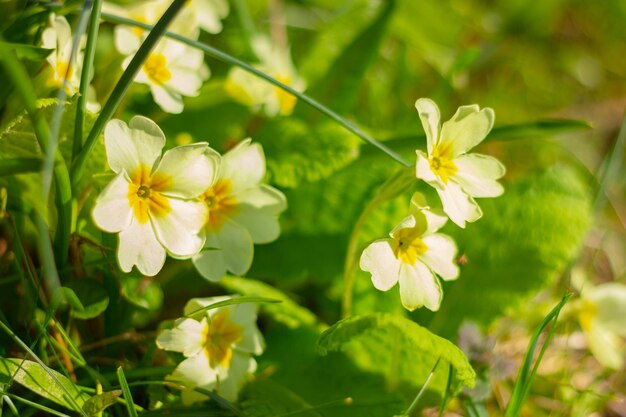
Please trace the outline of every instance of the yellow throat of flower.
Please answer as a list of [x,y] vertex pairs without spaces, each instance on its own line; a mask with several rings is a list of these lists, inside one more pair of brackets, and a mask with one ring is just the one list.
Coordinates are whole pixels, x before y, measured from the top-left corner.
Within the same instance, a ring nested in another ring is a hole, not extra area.
[[167,60],[164,54],[160,53],[151,53],[148,57],[143,66],[145,72],[149,79],[158,84],[163,84],[170,80],[172,76],[171,73],[167,67]]
[[453,176],[458,170],[457,166],[452,161],[452,151],[450,141],[446,144],[442,145],[435,145],[429,158],[428,158],[431,170],[446,184],[451,176]]
[[150,168],[145,165],[140,165],[130,174],[131,181],[128,186],[128,191],[127,196],[129,203],[133,210],[135,217],[140,224],[144,224],[148,222],[150,214],[157,217],[165,217],[171,210],[169,200],[160,193],[171,184],[171,178],[161,174],[150,175]]
[[426,252],[428,248],[421,238],[421,231],[416,228],[404,228],[397,230],[393,235],[392,248],[396,258],[407,264],[414,265],[419,256]]
[[64,79],[69,80],[72,78],[73,72],[72,68],[69,68],[69,63],[61,60],[57,60],[56,67],[56,72],[60,83]]
[[[297,101],[297,98],[291,94],[287,92],[281,88],[275,86],[274,91],[278,100],[280,112],[280,114],[285,115],[290,115]],[[276,76],[277,80],[286,85],[291,86],[292,80],[290,76],[286,74],[280,74]]]
[[228,368],[232,359],[233,349],[233,345],[242,339],[243,333],[242,327],[232,321],[228,310],[221,310],[212,316],[206,326],[203,332],[203,341],[204,351],[209,361],[210,366],[214,368],[218,365]]
[[220,179],[199,198],[204,201],[208,208],[209,212],[208,219],[206,225],[206,229],[211,232],[217,231],[222,227],[227,217],[233,214],[237,208],[237,201],[235,197],[231,195],[232,191],[232,183],[228,180],[224,179]]

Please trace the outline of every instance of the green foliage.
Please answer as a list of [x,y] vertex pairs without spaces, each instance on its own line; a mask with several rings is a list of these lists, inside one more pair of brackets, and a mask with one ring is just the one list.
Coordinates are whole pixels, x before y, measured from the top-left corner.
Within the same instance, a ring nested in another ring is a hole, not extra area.
[[323,410],[317,410],[301,398],[286,387],[268,379],[253,381],[255,382],[247,385],[241,394],[241,408],[247,417],[273,417],[296,412],[298,416],[307,417],[322,417]]
[[109,303],[109,298],[105,289],[95,281],[91,279],[85,279],[81,280],[71,281],[65,284],[68,288],[72,290],[81,302],[83,309],[72,309],[72,314],[75,318],[84,320],[97,317],[105,311]]
[[444,288],[445,296],[441,307],[430,327],[437,332],[452,337],[463,320],[472,320],[479,323],[488,324],[509,308],[514,308],[526,300],[540,288],[557,278],[578,253],[591,221],[591,202],[585,185],[571,169],[560,167],[508,184],[504,196],[496,199],[484,199],[480,201],[484,216],[481,220],[462,231],[450,227],[447,231],[455,237],[460,251],[467,259],[467,265],[462,267],[460,278]]
[[164,295],[159,283],[147,277],[141,277],[130,275],[126,275],[120,278],[121,291],[123,297],[132,304],[143,309],[153,311],[158,310],[162,306]]
[[[81,407],[91,397],[81,390],[62,374],[53,370],[44,370],[41,365],[33,361],[10,358],[0,358],[0,379],[4,385],[8,383],[14,375],[13,380],[33,392],[55,403],[75,411],[73,404],[74,403]],[[67,398],[66,390],[72,395],[73,402]],[[60,387],[59,383],[65,387],[65,390]],[[54,378],[49,375],[54,375]]]
[[95,416],[103,411],[107,408],[116,403],[122,392],[121,390],[112,390],[114,391],[105,392],[101,394],[94,395],[85,402],[82,407],[84,412],[89,416]]

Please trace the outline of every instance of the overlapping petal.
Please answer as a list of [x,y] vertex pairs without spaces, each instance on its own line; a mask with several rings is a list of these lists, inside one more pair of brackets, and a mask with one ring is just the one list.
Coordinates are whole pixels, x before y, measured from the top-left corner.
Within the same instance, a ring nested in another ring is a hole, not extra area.
[[202,202],[190,200],[186,201],[172,198],[168,199],[171,211],[164,216],[150,214],[150,219],[159,242],[174,256],[186,258],[194,255],[200,251],[204,244],[204,236],[199,234],[204,224],[207,213],[206,207]]
[[365,271],[370,272],[373,285],[379,290],[386,291],[392,288],[398,282],[401,263],[395,256],[392,249],[390,239],[382,239],[374,242],[367,247],[363,252],[360,259],[360,268]]
[[125,171],[122,171],[106,186],[98,197],[96,201],[92,216],[98,227],[107,232],[112,233],[117,233],[127,228],[130,224],[133,213],[127,196],[129,184]]
[[149,276],[154,276],[161,270],[166,258],[166,251],[156,238],[150,222],[141,224],[134,217],[129,227],[121,231],[119,235],[118,261],[123,272],[130,272],[133,266],[137,266],[137,269],[143,274]]
[[116,119],[112,120],[106,125],[104,133],[106,151],[107,155],[108,163],[112,170],[117,173],[124,169],[130,176],[136,168],[143,165],[151,169],[161,155],[161,151],[165,143],[165,136],[159,127],[151,120],[141,116],[134,116],[128,125],[122,121]]
[[166,188],[162,191],[164,195],[181,198],[193,198],[197,197],[201,194],[213,183],[218,169],[217,162],[213,159],[206,156],[207,143],[196,143],[177,147],[166,152],[155,170],[155,175],[163,175],[168,178],[168,183]]
[[442,297],[442,293],[440,285],[436,278],[425,264],[418,262],[413,265],[402,265],[400,269],[399,279],[400,293],[401,300],[404,307],[411,311],[423,306],[432,311],[438,311]]

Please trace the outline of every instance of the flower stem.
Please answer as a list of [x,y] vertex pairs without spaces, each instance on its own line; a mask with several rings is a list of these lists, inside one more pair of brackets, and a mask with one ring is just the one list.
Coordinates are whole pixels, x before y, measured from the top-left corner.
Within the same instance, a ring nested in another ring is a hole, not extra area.
[[[174,1],[155,25],[149,27],[150,32],[123,73],[113,90],[109,98],[103,107],[88,136],[83,147],[73,163],[71,170],[72,186],[76,187],[81,176],[86,159],[95,144],[97,139],[102,132],[107,122],[110,120],[141,67],[158,41],[164,33],[167,27],[173,20],[185,4],[186,0],[174,0]],[[102,17],[106,16],[103,12]]]
[[[165,32],[165,36],[190,46],[201,50],[208,55],[227,63],[238,67],[252,74],[285,91],[319,111],[341,125],[349,131],[368,143],[374,146],[404,166],[409,167],[411,164],[398,154],[382,143],[371,137],[355,125],[309,96],[300,92],[246,63],[218,49],[212,47],[208,45],[171,32]],[[114,23],[123,24],[146,29],[152,29],[153,26],[112,14],[106,13],[102,13],[102,18]]]

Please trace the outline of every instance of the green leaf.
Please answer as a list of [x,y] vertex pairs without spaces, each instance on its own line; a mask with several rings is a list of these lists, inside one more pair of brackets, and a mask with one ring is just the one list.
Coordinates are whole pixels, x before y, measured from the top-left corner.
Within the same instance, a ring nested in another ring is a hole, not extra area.
[[455,237],[459,250],[467,261],[457,281],[444,286],[444,298],[440,309],[430,327],[439,334],[453,336],[463,320],[472,320],[481,324],[487,324],[508,309],[517,307],[542,287],[552,282],[577,255],[591,223],[591,199],[587,187],[570,168],[557,167],[507,185],[503,196],[493,199],[478,200],[484,212],[483,218],[463,230],[447,226],[450,234]]
[[80,301],[84,309],[72,309],[72,316],[78,319],[84,320],[94,318],[98,316],[105,311],[109,303],[109,298],[105,289],[99,284],[96,281],[88,279],[84,279],[79,281],[71,281],[66,284],[66,287],[72,289]]
[[160,284],[153,279],[148,277],[129,275],[120,276],[122,295],[125,298],[131,303],[137,306],[150,311],[158,310],[162,305],[164,296]]
[[15,175],[19,174],[36,172],[40,171],[42,164],[42,158],[7,158],[2,160],[2,164],[0,166],[0,176]]
[[114,390],[109,392],[105,392],[101,394],[96,395],[90,398],[84,403],[82,407],[85,412],[90,416],[94,416],[96,415],[117,402],[117,399],[121,396],[122,392],[121,390]]
[[428,389],[443,395],[447,385],[449,363],[455,369],[454,378],[451,385],[453,392],[464,386],[472,387],[474,385],[475,373],[463,352],[452,343],[432,333],[425,328],[405,318],[388,314],[371,314],[363,316],[357,316],[342,320],[323,332],[317,343],[318,350],[323,354],[333,351],[347,352],[360,368],[372,372],[387,375],[388,380],[397,384],[406,384],[418,389],[431,372],[434,365],[440,357],[441,362]]
[[117,370],[117,374],[120,385],[122,389],[124,398],[126,401],[126,406],[129,417],[137,417],[137,410],[136,412],[134,401],[122,367],[120,366]]
[[0,358],[0,381],[3,383],[8,383],[13,375],[15,375],[14,381],[37,394],[68,409],[73,410],[72,403],[68,400],[65,392],[61,389],[57,383],[47,372],[51,372],[54,376],[73,396],[74,400],[81,408],[90,397],[90,395],[83,391],[63,375],[51,369],[45,370],[36,362],[14,358]]
[[326,121],[311,127],[301,120],[293,118],[279,118],[269,122],[255,135],[255,140],[263,145],[267,161],[267,170],[270,181],[282,187],[293,188],[304,182],[314,182],[326,178],[358,157],[360,143],[359,139],[334,122]]
[[250,279],[227,276],[222,278],[218,283],[230,291],[249,296],[255,295],[274,300],[280,300],[280,303],[266,303],[260,304],[260,309],[277,321],[291,328],[296,328],[302,326],[309,326],[318,324],[316,316],[305,308],[298,305],[286,295],[280,291],[262,282]]
[[49,49],[42,48],[27,44],[23,44],[4,42],[0,42],[6,46],[7,46],[13,50],[19,59],[23,60],[27,60],[37,62],[43,61],[50,55],[53,50]]
[[271,380],[266,379],[258,380],[245,386],[244,390],[240,394],[240,406],[245,415],[251,417],[273,417],[292,413],[302,417],[322,417],[322,415],[315,410],[308,410],[314,407],[309,404],[288,388]]

